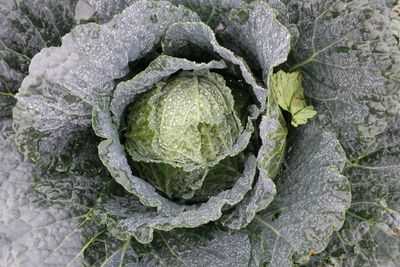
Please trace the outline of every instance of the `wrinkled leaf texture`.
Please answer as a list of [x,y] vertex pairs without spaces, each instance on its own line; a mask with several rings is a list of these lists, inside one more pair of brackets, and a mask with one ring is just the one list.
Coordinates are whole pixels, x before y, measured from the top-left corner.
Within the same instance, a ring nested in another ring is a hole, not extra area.
[[[3,230],[13,223],[24,225],[15,232],[5,231],[1,233],[2,248],[0,252],[5,265],[47,261],[48,265],[79,265],[81,259],[85,265],[118,266],[122,265],[157,266],[257,266],[265,264],[272,266],[290,266],[293,262],[306,263],[310,256],[321,253],[318,257],[313,257],[310,264],[338,264],[355,266],[398,265],[399,257],[399,182],[398,117],[394,116],[399,107],[399,50],[386,16],[390,10],[384,1],[292,1],[288,3],[270,0],[271,6],[278,8],[280,21],[285,25],[297,24],[300,38],[291,40],[293,50],[287,64],[289,69],[303,71],[305,94],[318,109],[318,119],[298,130],[289,132],[289,143],[284,163],[276,181],[276,197],[265,211],[258,213],[252,223],[243,230],[228,231],[216,222],[193,229],[179,229],[166,232],[155,232],[153,242],[143,246],[130,237],[117,239],[113,236],[116,222],[128,214],[145,208],[128,193],[117,186],[99,186],[95,179],[87,181],[82,176],[60,176],[59,180],[37,171],[33,164],[23,159],[17,152],[10,138],[10,121],[2,121],[2,145],[8,157],[1,161],[0,176],[6,211],[0,215]],[[85,103],[78,99],[65,99],[64,106],[71,100],[80,112],[65,115],[85,128],[89,124],[91,95],[104,96],[104,92],[94,93],[87,91]],[[177,1],[195,10],[203,20],[208,20],[211,15],[226,11],[222,8],[215,8],[214,1],[193,1]],[[98,1],[94,6],[98,16],[106,21],[112,16],[105,7],[112,5],[118,13],[124,7],[105,1]],[[55,232],[52,221],[60,222],[62,233],[54,234],[55,238],[37,247],[38,236]],[[69,49],[83,50],[85,46],[73,46],[70,39],[66,38],[64,54],[57,55],[68,60]],[[75,193],[70,184],[89,182],[83,188],[94,194]],[[40,95],[59,85],[50,84],[44,79],[39,86]],[[70,60],[81,64],[76,73],[95,67],[71,57]],[[223,8],[242,7],[238,1],[220,1]],[[110,68],[100,74],[111,73],[115,79],[125,71]],[[257,62],[257,55],[247,53],[244,57],[247,62]],[[107,223],[108,231],[100,230],[92,222]],[[48,77],[62,74],[61,69],[47,73]],[[345,212],[350,205],[350,196],[353,204],[347,212],[343,228],[336,234],[343,224]],[[59,162],[46,161],[47,166],[62,164],[63,156]],[[96,62],[110,62],[110,58],[100,56]],[[88,33],[96,35],[97,27],[93,25]],[[54,50],[50,49],[43,53],[43,57],[49,56]],[[217,15],[209,20],[211,26],[216,21]],[[54,243],[58,238],[72,241]],[[38,57],[36,65],[45,62]],[[82,38],[75,29],[76,39]],[[269,72],[264,72],[264,78],[268,79]],[[132,3],[128,1],[120,1],[123,5]],[[29,81],[30,85],[36,88],[34,81]],[[290,13],[285,15],[285,4]],[[24,186],[15,186],[19,180]],[[59,170],[70,168],[60,165]],[[29,212],[20,213],[27,207]],[[322,252],[330,242],[327,250]]]

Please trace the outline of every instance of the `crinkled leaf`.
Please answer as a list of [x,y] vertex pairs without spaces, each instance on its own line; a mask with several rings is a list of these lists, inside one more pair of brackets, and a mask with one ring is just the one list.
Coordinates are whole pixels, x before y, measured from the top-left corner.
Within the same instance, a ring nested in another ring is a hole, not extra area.
[[93,16],[97,17],[96,21],[101,22],[106,22],[110,20],[115,15],[120,13],[126,8],[134,3],[140,1],[138,0],[117,0],[119,1],[111,0],[85,0],[89,6],[90,5],[96,12]]
[[261,121],[259,125],[259,134],[262,144],[259,149],[257,158],[258,162],[258,168],[268,172],[271,179],[275,177],[279,170],[283,161],[285,154],[286,140],[288,132],[284,118],[274,98],[270,95],[268,98],[268,106],[265,114],[261,117]]
[[0,266],[67,266],[80,266],[80,261],[83,257],[82,248],[96,233],[99,227],[85,219],[90,214],[100,188],[108,180],[101,177],[87,177],[64,175],[55,176],[50,174],[46,174],[36,168],[31,162],[24,160],[17,150],[11,135],[11,121],[0,121],[0,128],[1,132],[0,139],[0,201],[1,205],[0,212]]
[[291,1],[289,6],[292,21],[298,25],[300,33],[300,38],[293,50],[290,57],[298,63],[292,66],[291,70],[300,69],[303,75],[303,85],[306,93],[311,99],[327,129],[336,132],[347,153],[352,157],[360,154],[360,142],[377,135],[385,129],[398,108],[400,89],[398,66],[400,55],[399,48],[390,28],[387,11],[381,11],[379,1],[370,1],[366,0],[349,2],[337,0],[325,1],[309,0],[307,1]]
[[[253,1],[225,0],[221,1],[213,0],[202,1],[198,0],[173,0],[173,2],[185,5],[194,10],[201,17],[202,21],[209,25],[214,30],[222,45],[230,49],[240,56],[246,59],[247,64],[253,67],[261,67],[264,81],[267,85],[271,68],[282,63],[286,60],[289,49],[289,44],[290,38],[289,31],[297,35],[295,25],[289,25],[289,21],[285,6],[281,2],[273,0],[269,1]],[[285,25],[288,25],[288,30],[276,19],[277,13],[282,17],[278,19]]]
[[171,2],[182,5],[186,6],[193,10],[199,15],[203,22],[204,22],[212,28],[216,28],[218,24],[221,17],[224,13],[228,13],[230,10],[235,9],[245,8],[247,6],[246,2],[239,0],[218,0],[220,1],[214,0],[172,0]]
[[11,115],[11,107],[15,104],[15,100],[13,96],[16,93],[21,82],[27,73],[28,66],[30,62],[30,57],[37,53],[45,44],[40,34],[30,21],[18,10],[11,10],[0,4],[0,116]]
[[16,103],[13,96],[18,90],[24,77],[28,74],[28,67],[32,57],[44,47],[54,45],[59,45],[64,34],[68,33],[75,23],[74,18],[74,11],[77,0],[72,1],[24,0],[20,0],[12,4],[4,5],[0,2],[0,107],[0,116],[10,115],[12,106]]
[[248,266],[250,255],[250,244],[248,235],[246,231],[234,232],[227,232],[213,224],[209,224],[195,229],[186,229],[172,230],[169,232],[157,232],[152,243],[147,245],[140,244],[133,240],[119,240],[107,235],[102,235],[95,239],[92,243],[85,251],[85,261],[88,266],[165,266],[189,266],[193,267],[212,266],[225,267],[232,266]]
[[0,0],[0,4],[3,5],[9,9],[11,9],[15,8],[16,2],[15,4],[15,0]]
[[320,261],[333,262],[344,265],[359,266],[397,266],[400,262],[400,112],[388,126],[388,129],[377,137],[373,146],[364,154],[347,166],[345,174],[349,177],[352,187],[352,205],[347,214],[346,222],[341,230],[335,237],[328,248],[327,252],[321,255]]
[[[332,1],[326,4],[309,1],[309,5],[297,5],[301,11],[299,19],[300,30],[305,40],[309,40],[309,45],[300,46],[301,42],[297,45],[295,56],[301,58],[307,54],[312,56],[301,63],[302,69],[308,76],[309,86],[305,86],[306,92],[312,95],[320,110],[324,110],[327,124],[335,127],[338,131],[340,140],[344,145],[351,161],[345,172],[352,185],[352,206],[348,213],[344,227],[335,237],[326,252],[317,257],[317,261],[329,264],[360,266],[397,266],[399,261],[399,241],[398,232],[400,203],[398,179],[399,170],[398,133],[398,117],[390,123],[399,107],[399,47],[392,30],[389,18],[392,7],[388,8],[383,1],[361,1],[352,3],[343,8],[341,1]],[[307,28],[307,21],[314,21],[314,27]],[[339,25],[344,25],[343,32],[337,30]],[[322,35],[327,31],[331,31],[331,35]]]
[[286,125],[282,114],[274,98],[270,95],[268,102],[266,113],[262,115],[259,127],[259,134],[262,144],[259,150],[257,158],[259,174],[252,189],[241,202],[235,208],[233,212],[225,215],[222,222],[229,227],[235,229],[239,229],[245,226],[252,221],[258,212],[267,208],[277,193],[273,180],[278,172],[284,158],[287,132]]
[[90,6],[86,0],[78,0],[75,10],[75,20],[77,24],[83,24],[94,20],[94,15],[96,12],[94,8],[91,5]]
[[264,0],[271,8],[275,9],[276,13],[277,13],[276,17],[278,21],[284,25],[290,33],[290,47],[294,47],[299,37],[299,32],[297,26],[291,22],[288,10],[287,3],[289,1],[279,0]]
[[390,22],[391,28],[395,37],[396,37],[398,44],[400,44],[400,2],[396,2],[398,3],[392,7],[391,13],[391,20]]
[[261,110],[265,109],[266,95],[267,90],[259,84],[251,72],[249,67],[245,61],[241,58],[236,56],[233,52],[219,45],[213,32],[208,26],[200,22],[195,22],[193,23],[178,23],[171,26],[166,33],[163,44],[163,49],[166,54],[174,56],[188,56],[189,54],[188,46],[193,45],[192,50],[200,49],[199,51],[205,50],[206,51],[213,54],[213,56],[221,58],[228,62],[239,66],[242,75],[246,83],[250,85],[253,91],[253,93],[257,99]]
[[[261,87],[251,73],[249,63],[256,62],[262,69],[264,81],[267,84],[272,67],[278,65],[286,60],[289,49],[290,33],[275,18],[274,11],[267,4],[259,2],[245,5],[240,2],[240,7],[234,8],[222,13],[223,8],[222,3],[215,3],[212,1],[204,3],[204,7],[211,5],[221,17],[219,20],[219,24],[216,29],[216,35],[224,39],[230,40],[222,43],[241,56],[236,56],[233,52],[219,45],[211,29],[205,25],[199,24],[174,25],[168,31],[165,38],[164,51],[173,55],[183,55],[188,54],[188,47],[195,51],[200,48],[217,55],[227,61],[239,66],[241,74],[246,82],[253,87],[253,92],[261,106],[261,110],[265,110],[266,94],[266,90]],[[239,1],[228,1],[228,5],[239,4]],[[247,62],[241,58],[246,57]]]
[[[171,24],[177,21],[191,21],[196,20],[196,15],[182,7],[174,7],[168,2],[149,2],[137,2],[116,17],[109,23],[102,25],[92,23],[78,26],[65,36],[61,47],[44,49],[34,57],[30,66],[30,74],[23,82],[17,98],[18,102],[16,107],[13,111],[17,145],[23,153],[40,165],[46,168],[88,173],[95,172],[99,165],[98,159],[95,151],[97,143],[91,128],[91,107],[99,98],[103,98],[111,94],[114,86],[114,80],[123,77],[127,72],[128,62],[136,60],[142,57],[152,50],[159,42],[165,29]],[[153,20],[153,16],[157,16],[157,21]]]
[[17,7],[32,23],[40,34],[47,46],[55,46],[61,44],[61,38],[70,31],[73,25],[75,25],[75,7],[78,0],[63,0],[59,1],[47,0],[20,0],[16,1]]
[[312,106],[307,106],[304,97],[304,90],[302,86],[302,76],[300,72],[286,73],[283,71],[279,71],[272,75],[270,82],[270,87],[277,102],[281,108],[291,113],[292,117],[291,124],[295,127],[302,124],[306,124],[307,120],[315,116],[316,113]]
[[[11,109],[15,102],[14,95],[17,91],[23,79],[28,73],[28,68],[31,58],[43,48],[47,45],[58,44],[53,42],[48,42],[47,37],[42,34],[40,26],[45,23],[52,24],[49,16],[43,17],[41,23],[37,22],[38,16],[30,16],[34,5],[28,1],[18,1],[18,6],[10,3],[0,4],[0,98],[0,116],[7,116],[11,114]],[[41,12],[54,15],[57,10],[74,5],[74,1],[61,1],[58,5],[49,11],[39,4],[35,8],[36,12]],[[65,18],[73,17],[73,12],[65,12],[65,16],[60,17],[58,13],[57,17],[62,20],[64,29],[63,34],[67,33],[73,25],[73,21],[69,23]],[[55,33],[59,29],[49,29],[50,32]],[[60,35],[57,40],[59,42],[61,38]]]
[[323,251],[326,247],[334,230],[338,230],[343,226],[345,210],[349,207],[351,198],[350,186],[346,178],[340,174],[344,166],[346,159],[344,152],[336,138],[332,134],[320,131],[315,123],[309,123],[302,129],[296,130],[294,143],[290,144],[286,158],[284,171],[278,175],[277,188],[277,194],[270,206],[264,211],[260,212],[249,226],[252,232],[253,264],[257,266],[266,261],[270,266],[291,266],[293,261],[305,263],[310,255]]
[[287,60],[287,56],[289,52],[290,38],[289,32],[276,18],[275,12],[268,4],[261,2],[252,2],[245,8],[229,10],[229,14],[224,14],[222,21],[222,30],[217,29],[217,33],[224,39],[227,38],[231,41],[223,44],[231,48],[240,55],[245,58],[249,65],[253,61],[252,67],[261,67],[263,80],[266,86],[269,82],[269,77],[272,71],[272,68],[282,63]]

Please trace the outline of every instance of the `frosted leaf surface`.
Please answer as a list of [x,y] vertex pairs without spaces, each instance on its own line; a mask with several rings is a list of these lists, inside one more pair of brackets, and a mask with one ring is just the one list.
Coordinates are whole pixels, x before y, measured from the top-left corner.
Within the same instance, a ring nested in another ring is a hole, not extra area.
[[[259,83],[251,72],[250,68],[243,58],[237,56],[230,50],[221,46],[217,41],[213,31],[206,25],[202,23],[178,23],[171,26],[166,33],[166,34],[163,44],[163,49],[166,54],[177,56],[184,56],[188,51],[184,48],[192,44],[196,47],[212,53],[216,56],[239,67],[241,74],[245,82],[251,86],[252,90],[250,93],[254,94],[258,101],[259,108],[262,112],[265,108],[267,90]],[[286,30],[281,29],[277,26],[273,30],[279,31],[281,30],[287,34]],[[277,51],[277,53],[281,52],[286,59],[287,52]],[[268,51],[273,53],[276,51]]]
[[235,208],[232,213],[227,213],[222,220],[223,224],[231,228],[236,229],[242,228],[252,221],[259,211],[266,209],[276,195],[276,188],[273,180],[278,172],[285,155],[286,139],[287,133],[286,124],[279,108],[273,97],[268,97],[268,104],[266,112],[261,117],[261,121],[259,125],[259,134],[262,144],[259,149],[257,158],[259,175],[257,177],[253,188],[239,204]]
[[284,165],[286,169],[277,176],[277,193],[275,198],[265,211],[260,212],[249,226],[252,232],[253,249],[255,249],[253,262],[265,261],[270,266],[291,266],[293,256],[294,262],[306,263],[310,255],[323,251],[326,247],[334,230],[339,230],[343,225],[345,211],[349,208],[351,199],[350,185],[346,177],[340,174],[343,169],[346,159],[344,152],[336,138],[329,133],[320,131],[315,123],[308,124],[300,130],[296,130],[296,140],[290,144]]
[[349,177],[352,187],[352,205],[346,215],[346,220],[342,229],[335,235],[329,246],[318,261],[335,262],[342,265],[365,266],[396,266],[400,261],[400,175],[400,112],[390,123],[388,128],[375,138],[374,142],[365,153],[348,164],[344,173]]
[[320,119],[328,130],[336,133],[350,158],[359,156],[364,148],[368,146],[369,140],[385,130],[398,109],[400,101],[400,87],[398,63],[400,56],[400,50],[387,19],[388,14],[379,10],[379,1],[357,1],[345,4],[341,1],[292,1],[289,7],[291,18],[299,27],[300,38],[293,48],[293,57],[297,64],[292,66],[292,70],[297,69],[303,73],[303,84],[306,95],[312,100],[312,104],[316,107]]
[[94,206],[99,190],[106,180],[101,177],[87,177],[55,174],[46,174],[41,171],[31,162],[24,159],[18,151],[12,138],[11,120],[2,120],[0,124],[0,199],[1,206],[0,211],[0,266],[60,266],[81,266],[79,262],[83,259],[82,248],[96,232],[98,227],[83,218],[90,213],[90,208]]
[[[218,220],[222,215],[222,211],[237,204],[252,187],[256,169],[256,160],[254,156],[249,156],[245,162],[245,169],[232,188],[221,192],[215,196],[210,197],[207,202],[199,204],[187,205],[178,205],[155,192],[153,187],[143,180],[128,173],[124,173],[120,170],[119,176],[117,180],[128,192],[133,194],[139,198],[140,202],[130,194],[126,194],[122,197],[115,197],[111,195],[103,200],[107,202],[101,208],[105,215],[103,220],[108,226],[112,234],[120,238],[125,239],[132,236],[141,243],[147,244],[153,240],[154,230],[170,231],[175,228],[194,228],[212,221]],[[114,177],[115,177],[115,170],[109,169]],[[156,206],[158,210],[150,208]],[[138,187],[141,191],[137,190]]]
[[9,116],[15,103],[14,93],[17,93],[22,81],[28,73],[28,67],[33,56],[46,46],[57,45],[61,44],[61,36],[67,33],[75,24],[73,19],[74,15],[74,7],[77,1],[50,1],[38,0],[34,1],[30,0],[22,0],[17,2],[11,1],[4,3],[0,2],[0,116]]

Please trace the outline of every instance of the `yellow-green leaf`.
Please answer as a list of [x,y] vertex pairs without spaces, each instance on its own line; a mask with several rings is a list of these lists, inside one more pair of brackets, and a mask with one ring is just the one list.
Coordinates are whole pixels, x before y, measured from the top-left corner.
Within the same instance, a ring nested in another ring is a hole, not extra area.
[[278,103],[281,108],[291,113],[292,117],[291,124],[296,127],[301,124],[307,123],[307,120],[310,119],[316,115],[316,112],[311,105],[307,106],[304,97],[304,90],[302,86],[302,78],[301,73],[297,71],[291,73],[287,73],[283,71],[278,71],[277,73],[273,74],[271,79],[270,86],[274,96]]

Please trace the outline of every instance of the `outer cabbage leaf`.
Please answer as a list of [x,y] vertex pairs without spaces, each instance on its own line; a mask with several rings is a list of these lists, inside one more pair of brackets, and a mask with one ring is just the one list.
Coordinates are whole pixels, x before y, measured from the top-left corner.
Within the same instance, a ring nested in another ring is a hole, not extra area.
[[16,8],[22,12],[32,23],[39,32],[47,46],[53,46],[60,45],[62,36],[69,32],[75,24],[74,14],[76,5],[78,0],[67,1],[67,0],[56,1],[50,0],[16,0]]
[[114,80],[123,77],[127,72],[128,63],[142,57],[152,50],[159,42],[165,29],[171,24],[177,21],[190,21],[197,20],[196,15],[182,7],[175,7],[167,2],[161,2],[141,1],[131,6],[107,24],[101,25],[91,23],[77,26],[72,32],[64,36],[61,47],[44,49],[34,57],[29,68],[30,74],[23,82],[17,98],[18,102],[13,112],[16,135],[16,142],[20,150],[38,164],[46,168],[83,173],[92,173],[97,171],[100,164],[96,154],[96,145],[97,141],[91,128],[91,109],[96,100],[110,95],[114,86]]
[[0,266],[80,266],[80,262],[83,258],[83,246],[98,232],[98,227],[88,220],[99,191],[109,178],[95,177],[86,177],[63,175],[54,176],[50,174],[46,174],[36,168],[31,162],[24,160],[17,150],[11,135],[11,121],[4,120],[0,122],[0,201],[1,205],[0,212]]
[[352,185],[352,205],[347,214],[346,221],[342,229],[338,232],[328,248],[327,252],[321,254],[318,260],[329,264],[359,266],[397,266],[400,262],[400,112],[389,125],[385,132],[377,136],[373,146],[367,151],[348,165],[345,172],[348,176]]
[[172,0],[172,2],[176,4],[180,4],[188,7],[193,10],[199,15],[203,22],[204,22],[212,28],[216,28],[220,22],[221,16],[233,9],[242,9],[246,8],[247,4],[246,2],[239,0],[223,0],[219,1],[213,0]]
[[250,244],[248,235],[246,231],[234,232],[227,232],[212,224],[193,229],[183,229],[175,230],[165,233],[159,232],[155,234],[155,238],[151,244],[145,245],[140,244],[131,239],[123,240],[119,240],[109,235],[105,234],[96,237],[91,244],[85,251],[85,266],[106,266],[110,267],[117,266],[189,266],[193,267],[210,266],[248,266],[250,255]]
[[[286,57],[282,55],[288,52],[286,45],[286,41],[280,42],[282,35],[278,33],[269,38],[268,32],[271,26],[281,23],[286,26],[292,36],[288,35],[285,37],[291,38],[291,42],[294,43],[298,35],[295,25],[290,24],[289,18],[286,6],[280,0],[252,1],[230,0],[172,0],[173,3],[181,4],[193,9],[208,26],[214,30],[222,44],[232,50],[237,54],[245,58],[248,63],[253,63],[252,67],[262,67],[265,83],[268,78],[271,65],[276,66],[285,61]],[[269,47],[273,42],[276,53],[270,53]]]
[[[208,26],[200,22],[195,23],[178,23],[171,26],[167,31],[164,39],[163,46],[164,53],[172,56],[187,57],[190,55],[191,51],[199,50],[201,54],[205,51],[212,53],[214,57],[219,57],[227,62],[239,66],[241,74],[247,84],[251,86],[253,92],[248,92],[254,94],[258,101],[259,111],[253,116],[257,117],[261,111],[265,109],[267,90],[261,85],[257,81],[246,62],[242,58],[238,57],[231,51],[219,45],[213,32]],[[192,45],[191,49],[187,49]]]
[[28,73],[28,67],[33,56],[40,51],[43,47],[60,44],[61,40],[61,36],[69,32],[74,24],[74,8],[77,1],[38,1],[22,0],[15,3],[0,3],[0,107],[0,116],[7,116],[11,114],[11,108],[15,103],[14,95],[17,91],[23,79]]
[[274,9],[277,13],[277,14],[276,18],[287,28],[290,33],[290,46],[293,47],[295,46],[297,41],[298,41],[299,35],[298,27],[291,21],[289,14],[287,5],[287,1],[283,0],[264,0],[262,1],[267,2],[270,7]]
[[268,208],[258,214],[248,228],[252,233],[251,239],[253,251],[252,264],[258,266],[265,262],[272,266],[291,266],[293,261],[300,263],[307,262],[309,256],[322,251],[326,248],[333,232],[338,230],[343,226],[345,211],[349,208],[351,198],[349,181],[344,176],[340,174],[343,169],[346,159],[344,152],[336,138],[331,134],[320,130],[317,124],[313,122],[298,130],[293,134],[294,140],[290,143],[283,170],[278,176],[276,197]]
[[94,17],[95,16],[96,17],[96,21],[99,22],[106,22],[110,20],[115,15],[120,13],[126,8],[136,2],[138,2],[138,0],[120,0],[116,1],[112,0],[84,0],[81,2],[87,2],[87,4],[91,6],[95,11]]
[[27,18],[25,17],[18,11],[12,11],[0,4],[0,77],[0,116],[7,116],[11,114],[11,108],[15,103],[14,95],[17,91],[22,80],[26,75],[28,66],[30,62],[30,57],[26,55],[28,52],[37,53],[39,49],[45,45],[40,35]]
[[[253,4],[244,5],[242,9],[234,9],[220,18],[221,30],[217,26],[216,33],[217,37],[222,35],[235,37],[230,43],[223,42],[228,48],[232,48],[232,51],[219,45],[210,27],[200,24],[189,24],[173,25],[167,32],[163,46],[164,52],[176,56],[190,56],[189,47],[194,51],[200,49],[200,51],[205,50],[217,55],[227,61],[239,66],[241,74],[246,82],[250,84],[253,88],[254,94],[261,105],[261,110],[265,110],[266,96],[266,90],[259,86],[256,80],[252,77],[249,66],[252,62],[252,67],[261,65],[264,84],[268,85],[268,81],[273,67],[282,63],[286,60],[289,49],[290,35],[286,28],[276,20],[274,11],[266,3],[251,3]],[[216,3],[216,8],[220,7]],[[273,39],[268,37],[273,35]],[[251,56],[247,53],[253,53]],[[239,50],[236,48],[244,48]]]
[[16,5],[14,0],[0,0],[0,4],[3,5],[9,9],[13,9],[15,6]]
[[398,44],[400,44],[400,2],[398,2],[393,8],[392,6],[391,19],[391,28],[397,40]]
[[300,38],[293,50],[290,58],[298,63],[291,66],[291,70],[300,69],[303,74],[303,83],[306,95],[311,98],[320,118],[324,123],[326,128],[336,133],[350,158],[362,154],[362,141],[368,146],[369,139],[383,132],[394,115],[399,105],[400,85],[398,68],[399,48],[390,28],[388,17],[385,10],[381,11],[381,1],[348,1],[334,0],[329,1],[310,0],[306,1],[290,1],[289,8],[292,22],[298,25],[300,33]]
[[259,127],[259,135],[262,142],[257,157],[259,174],[252,189],[240,203],[235,208],[232,212],[226,214],[223,218],[222,223],[233,229],[238,229],[242,228],[252,221],[258,212],[267,208],[275,196],[276,192],[275,185],[272,180],[278,172],[284,158],[287,133],[286,124],[281,112],[274,98],[269,96],[266,113],[262,115]]
[[[394,1],[359,1],[345,4],[344,1],[331,1],[324,3],[316,1],[308,1],[304,4],[292,3],[292,17],[300,16],[297,20],[303,39],[295,49],[294,58],[305,60],[298,65],[305,74],[306,80],[306,91],[324,114],[320,114],[320,118],[325,118],[327,127],[337,129],[338,135],[350,159],[345,171],[352,185],[352,207],[347,213],[347,218],[343,229],[334,238],[326,252],[315,258],[315,263],[358,266],[397,266],[399,262],[399,194],[398,175],[399,171],[398,132],[399,118],[392,119],[399,108],[399,74],[400,50],[391,26],[390,15]],[[309,45],[299,46],[307,40]],[[322,31],[332,33],[325,36]],[[347,32],[339,32],[340,28]]]

